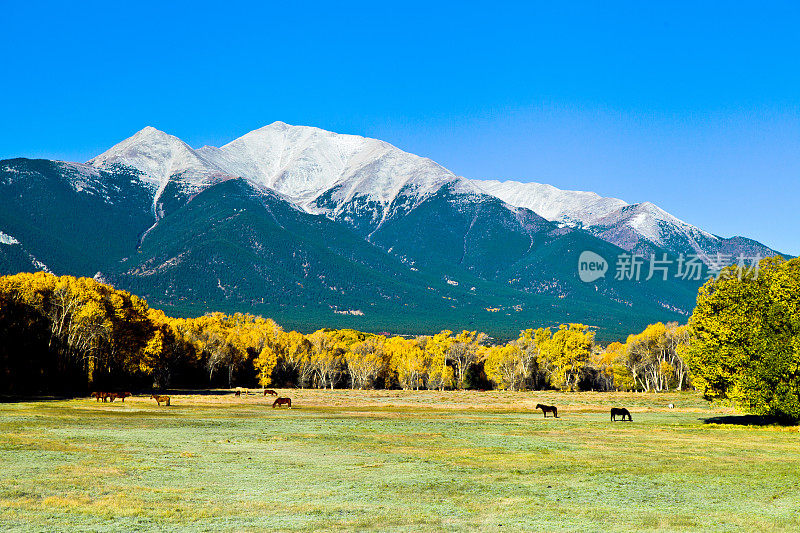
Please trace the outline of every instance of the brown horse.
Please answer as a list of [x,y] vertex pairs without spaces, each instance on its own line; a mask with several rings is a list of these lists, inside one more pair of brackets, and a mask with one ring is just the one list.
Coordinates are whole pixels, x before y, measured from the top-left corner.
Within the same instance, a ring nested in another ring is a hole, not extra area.
[[170,406],[170,398],[169,396],[161,395],[151,395],[151,398],[156,400],[158,405],[160,406],[162,402],[166,404],[166,406]]
[[277,397],[272,406],[273,408],[277,407],[281,405],[287,405],[288,408],[291,408],[291,398]]
[[107,402],[109,400],[113,402],[114,398],[113,393],[103,392],[95,392],[91,395],[96,398],[97,398],[97,401]]
[[241,396],[241,392],[240,390],[236,390],[234,394],[236,397],[240,397]]
[[278,394],[276,391],[269,389],[265,389],[263,394],[264,396],[269,395],[278,396]]
[[537,404],[535,409],[541,409],[543,412],[545,418],[547,418],[547,414],[548,412],[552,412],[554,417],[558,418],[557,410],[557,406],[550,406],[541,404]]
[[611,408],[610,414],[611,416],[611,421],[615,421],[617,416],[621,416],[624,422],[627,416],[628,421],[633,421],[630,412],[625,408]]
[[120,392],[118,393],[110,393],[109,396],[112,402],[115,398],[122,400],[121,401],[124,403],[125,398],[133,395],[129,392]]

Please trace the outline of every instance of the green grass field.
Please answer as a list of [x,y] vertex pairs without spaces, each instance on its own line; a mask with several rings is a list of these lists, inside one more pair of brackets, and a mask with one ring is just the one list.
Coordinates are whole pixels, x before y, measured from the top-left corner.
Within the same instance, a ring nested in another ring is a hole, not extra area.
[[[153,400],[136,397],[106,405],[85,399],[0,404],[0,530],[5,531],[118,531],[122,530],[275,531],[360,530],[398,531],[641,530],[800,530],[800,432],[794,427],[705,424],[702,419],[735,414],[728,409],[712,408],[695,393],[671,394],[352,391],[282,390],[293,399],[294,409],[271,409],[271,399],[253,395],[236,399],[230,394],[173,395],[171,407],[157,407]],[[626,406],[633,412],[633,423],[609,422],[610,406]],[[558,404],[560,419],[545,418],[533,409],[537,402]]]

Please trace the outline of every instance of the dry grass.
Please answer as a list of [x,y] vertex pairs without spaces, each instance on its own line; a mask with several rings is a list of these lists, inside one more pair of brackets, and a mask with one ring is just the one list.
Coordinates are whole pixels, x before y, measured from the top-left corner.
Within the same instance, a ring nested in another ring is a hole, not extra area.
[[[679,392],[652,394],[617,392],[586,392],[566,393],[551,391],[523,392],[507,391],[437,391],[367,390],[273,389],[282,397],[291,397],[294,408],[345,408],[355,410],[391,409],[395,408],[446,411],[474,410],[485,411],[514,411],[535,410],[536,403],[557,404],[560,412],[606,412],[612,406],[621,405],[648,412],[677,412],[733,414],[733,410],[720,407],[710,409],[709,404],[693,393]],[[254,389],[237,398],[230,390],[217,390],[202,394],[170,394],[173,406],[244,406],[249,405],[270,407],[275,400],[275,396],[263,396],[259,389]],[[125,405],[155,405],[155,401],[147,397],[133,397],[126,399]],[[118,402],[111,404],[97,403],[97,409],[107,409],[112,406],[123,406]],[[668,408],[669,403],[676,405],[673,409]]]

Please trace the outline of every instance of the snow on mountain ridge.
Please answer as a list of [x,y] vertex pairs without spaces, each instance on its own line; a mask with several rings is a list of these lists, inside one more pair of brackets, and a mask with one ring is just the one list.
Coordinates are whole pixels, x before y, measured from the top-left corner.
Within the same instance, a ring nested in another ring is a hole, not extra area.
[[523,183],[515,181],[481,180],[471,180],[475,185],[486,192],[514,206],[528,208],[546,219],[568,225],[581,227],[593,225],[599,219],[629,204],[620,199],[603,197],[593,192],[561,190],[551,185],[533,182]]
[[721,244],[721,238],[681,220],[648,201],[632,205],[620,199],[603,197],[592,192],[562,190],[546,184],[490,180],[472,180],[478,187],[512,205],[530,209],[547,219],[570,226],[581,227],[609,242],[629,251],[639,249],[643,239],[657,246],[677,253],[690,252],[708,258],[716,252]]
[[428,159],[405,152],[383,141],[353,135],[339,134],[307,126],[290,126],[280,121],[248,133],[216,150],[205,152],[216,156],[215,163],[227,172],[241,176],[259,185],[278,191],[309,211],[319,211],[315,201],[323,192],[336,188],[333,199],[340,205],[360,196],[385,206],[389,204],[405,186],[410,186],[422,193],[439,188],[443,183],[459,179],[453,173]]
[[590,228],[592,232],[604,239],[614,242],[610,235],[615,234],[621,237],[620,245],[624,248],[631,250],[638,245],[620,236],[624,233],[623,227],[629,228],[638,239],[643,238],[660,247],[675,252],[694,253],[708,259],[716,252],[721,240],[718,236],[711,234],[677,218],[650,202],[644,202],[624,207],[598,220],[596,224]]
[[664,241],[663,228],[663,224],[666,223],[673,227],[677,228],[691,240],[704,239],[715,241],[720,238],[685,222],[672,215],[651,202],[643,202],[637,205],[640,212],[628,223],[641,234],[656,244],[663,246],[668,243]]

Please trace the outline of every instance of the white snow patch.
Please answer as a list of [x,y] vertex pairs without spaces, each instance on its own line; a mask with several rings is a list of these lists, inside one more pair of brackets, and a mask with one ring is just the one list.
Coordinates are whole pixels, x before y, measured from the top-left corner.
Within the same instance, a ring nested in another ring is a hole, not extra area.
[[37,259],[36,257],[29,253],[28,252],[28,256],[32,264],[37,268],[47,273],[52,274],[52,270],[45,264]]
[[18,240],[12,236],[7,234],[0,231],[0,244],[11,245],[13,245],[20,244]]

